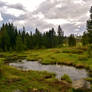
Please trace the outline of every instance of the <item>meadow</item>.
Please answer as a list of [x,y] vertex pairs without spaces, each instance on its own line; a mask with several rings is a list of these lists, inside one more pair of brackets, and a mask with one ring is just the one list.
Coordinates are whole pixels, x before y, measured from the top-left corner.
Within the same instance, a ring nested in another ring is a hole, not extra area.
[[[77,91],[72,88],[72,85],[70,81],[70,79],[66,74],[65,78],[63,77],[64,80],[59,81],[59,80],[55,78],[55,74],[46,72],[46,71],[41,72],[35,71],[24,71],[20,70],[8,65],[8,63],[12,62],[16,62],[17,61],[21,62],[21,60],[25,59],[29,61],[37,61],[41,63],[46,65],[49,64],[62,64],[70,66],[73,66],[79,68],[84,68],[90,71],[90,75],[91,75],[92,67],[92,58],[88,56],[88,54],[87,47],[64,47],[60,48],[44,49],[37,49],[25,51],[18,53],[20,52],[0,52],[0,92],[18,92],[16,91],[23,92],[88,92],[86,91]],[[92,77],[88,78],[85,80],[92,81]],[[91,92],[91,91],[87,91],[89,92]]]

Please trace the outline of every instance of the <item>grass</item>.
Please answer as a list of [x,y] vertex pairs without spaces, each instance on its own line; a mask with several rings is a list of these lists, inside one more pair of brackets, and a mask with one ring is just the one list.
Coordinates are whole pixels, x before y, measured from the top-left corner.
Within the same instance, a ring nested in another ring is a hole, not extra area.
[[[24,51],[20,53],[14,52],[0,52],[0,92],[11,92],[15,90],[20,90],[24,92],[62,92],[76,92],[78,91],[73,91],[71,87],[68,85],[71,83],[70,80],[71,79],[67,76],[62,76],[66,79],[65,80],[70,82],[70,83],[63,83],[63,81],[57,81],[59,80],[55,79],[55,75],[47,72],[45,71],[41,72],[35,71],[29,71],[25,72],[25,71],[18,70],[12,67],[7,65],[7,63],[12,62],[16,62],[16,60],[20,60],[27,59],[29,61],[38,61],[43,64],[62,64],[74,66],[80,68],[85,68],[90,70],[91,72],[92,70],[92,57],[89,58],[87,53],[87,49],[86,47],[82,48],[76,47],[69,48],[71,47],[62,47],[64,48],[60,48],[44,49],[32,50]],[[88,80],[92,80],[91,76]]]
[[70,83],[72,83],[72,81],[70,77],[66,74],[64,74],[61,78],[61,80],[64,80]]
[[66,90],[68,92],[69,88],[70,89],[72,88],[68,85],[70,84],[63,84],[60,80],[59,82],[56,78],[55,80],[55,75],[47,72],[45,71],[41,72],[35,71],[26,71],[28,72],[18,70],[13,67],[5,65],[4,64],[1,68],[0,66],[0,70],[2,71],[2,76],[0,78],[0,92],[13,92],[15,90],[21,90],[23,92],[61,92],[61,90]]
[[55,48],[53,49],[48,49],[34,50],[24,52],[24,55],[26,55],[26,59],[30,61],[30,60],[35,61],[40,61],[40,63],[45,64],[56,64],[56,63],[60,64],[73,65],[73,66],[81,68],[81,67],[84,68],[82,67],[87,68],[89,68],[91,71],[92,67],[92,61],[91,63],[92,59],[92,58],[90,58],[88,57],[86,48]]
[[19,53],[15,52],[2,52],[1,51],[0,56],[3,56],[5,59],[6,63],[8,62],[12,62],[17,60],[17,59],[21,60],[23,59],[27,59],[29,61],[38,61],[43,64],[57,64],[55,63],[60,64],[71,65],[76,67],[79,68],[84,68],[88,69],[92,71],[92,57],[89,58],[88,56],[87,47],[71,47],[73,48],[67,47],[62,47],[64,48],[60,48],[46,49],[30,50]]

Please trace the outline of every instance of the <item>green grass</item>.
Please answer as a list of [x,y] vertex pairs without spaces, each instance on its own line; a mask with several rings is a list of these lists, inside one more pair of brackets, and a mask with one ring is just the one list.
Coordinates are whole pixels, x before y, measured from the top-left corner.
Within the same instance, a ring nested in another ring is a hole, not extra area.
[[79,47],[81,48],[77,47],[71,47],[73,48],[67,47],[62,47],[64,48],[60,48],[46,49],[30,50],[19,53],[15,52],[1,52],[0,55],[3,55],[6,61],[10,62],[15,61],[18,59],[27,59],[29,61],[40,61],[40,63],[45,64],[57,64],[55,63],[62,64],[70,65],[81,68],[86,68],[92,70],[92,60],[91,56],[89,59],[87,49],[86,47]]
[[82,67],[92,69],[92,58],[89,58],[87,54],[86,48],[55,48],[53,49],[47,49],[35,50],[27,51],[23,54],[27,53],[26,56],[27,56],[26,59],[30,61],[31,60],[36,61],[40,61],[40,63],[45,64],[56,64],[56,63],[60,64],[73,65],[73,66],[81,68],[81,67],[84,68]]
[[[7,65],[7,63],[12,62],[17,62],[15,61],[19,59],[19,60],[26,59],[30,61],[38,61],[43,64],[57,64],[55,63],[69,65],[74,66],[79,68],[83,68],[90,69],[92,72],[92,60],[91,56],[89,59],[87,52],[87,48],[83,47],[85,48],[72,47],[74,48],[67,47],[63,47],[63,48],[43,49],[33,50],[24,51],[19,53],[15,52],[0,52],[0,92],[12,92],[14,90],[19,89],[23,91],[24,92],[34,92],[35,89],[38,92],[60,92],[64,90],[66,90],[66,92],[72,92],[72,91],[71,87],[67,84],[62,83],[62,81],[57,81],[59,80],[55,79],[55,75],[47,72],[45,71],[41,72],[35,71],[27,71],[27,72],[19,70],[16,69]],[[65,79],[70,80],[68,77]],[[91,77],[90,79],[87,80],[91,80]]]
[[72,83],[72,81],[70,77],[66,74],[64,74],[61,78],[61,80],[64,80],[70,83]]
[[[68,92],[69,88],[70,89],[72,88],[68,85],[64,84],[56,79],[55,80],[55,75],[47,72],[45,71],[41,72],[35,71],[28,71],[24,72],[26,71],[21,71],[14,68],[10,66],[4,65],[3,64],[1,68],[0,66],[0,71],[1,69],[0,73],[3,75],[0,77],[0,92],[13,92],[13,91],[18,89],[24,92],[35,92],[34,90],[38,90],[36,92],[61,92],[61,90],[67,90],[67,92]],[[2,74],[1,72],[2,70]],[[66,89],[63,89],[64,88]]]

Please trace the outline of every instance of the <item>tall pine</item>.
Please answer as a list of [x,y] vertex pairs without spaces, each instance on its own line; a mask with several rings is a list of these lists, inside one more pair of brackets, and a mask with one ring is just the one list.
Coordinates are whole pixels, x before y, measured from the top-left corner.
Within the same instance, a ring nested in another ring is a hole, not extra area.
[[90,18],[87,22],[87,26],[88,36],[88,40],[89,44],[92,44],[92,6],[90,9]]
[[63,32],[61,27],[60,26],[59,24],[58,29],[58,44],[62,46],[64,41],[63,42],[64,38],[64,32]]

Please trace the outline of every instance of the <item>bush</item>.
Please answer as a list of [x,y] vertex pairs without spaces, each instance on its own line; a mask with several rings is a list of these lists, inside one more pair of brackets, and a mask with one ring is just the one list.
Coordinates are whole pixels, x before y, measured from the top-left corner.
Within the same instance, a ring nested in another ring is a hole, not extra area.
[[88,56],[91,57],[92,57],[92,44],[88,46]]
[[70,83],[72,83],[72,81],[70,77],[66,74],[64,74],[61,78],[61,80],[64,80]]
[[81,61],[89,60],[88,59],[88,57],[84,55],[82,55],[77,58]]

